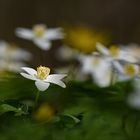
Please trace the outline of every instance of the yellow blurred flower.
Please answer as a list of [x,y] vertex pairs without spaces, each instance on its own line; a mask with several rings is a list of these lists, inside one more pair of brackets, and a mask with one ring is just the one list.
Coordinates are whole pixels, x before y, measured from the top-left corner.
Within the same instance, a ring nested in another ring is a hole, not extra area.
[[95,31],[95,30],[89,28],[84,26],[80,26],[76,27],[66,28],[66,36],[64,42],[64,43],[70,47],[77,49],[80,51],[84,52],[85,53],[89,53],[93,52],[96,48],[96,43],[99,42],[103,43],[104,44],[108,44],[109,40],[109,36],[104,34],[105,33]]
[[34,119],[41,122],[46,121],[51,121],[55,113],[55,109],[47,103],[42,103],[44,104],[41,104],[39,108],[37,110],[33,115]]

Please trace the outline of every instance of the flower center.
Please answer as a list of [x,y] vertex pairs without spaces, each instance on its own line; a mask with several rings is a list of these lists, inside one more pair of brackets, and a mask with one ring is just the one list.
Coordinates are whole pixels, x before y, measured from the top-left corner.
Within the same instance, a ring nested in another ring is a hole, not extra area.
[[116,46],[114,45],[109,48],[109,52],[111,56],[116,57],[119,55],[120,51],[120,49]]
[[50,68],[44,66],[40,66],[38,67],[37,68],[37,78],[41,79],[42,80],[46,79],[50,73]]
[[126,64],[124,68],[124,70],[126,74],[126,75],[135,76],[138,72],[138,68],[137,70],[138,67],[133,66],[135,65],[130,64]]
[[36,37],[40,38],[44,36],[45,33],[47,28],[45,27],[47,26],[41,24],[39,25],[34,25],[32,30],[33,30],[34,33]]

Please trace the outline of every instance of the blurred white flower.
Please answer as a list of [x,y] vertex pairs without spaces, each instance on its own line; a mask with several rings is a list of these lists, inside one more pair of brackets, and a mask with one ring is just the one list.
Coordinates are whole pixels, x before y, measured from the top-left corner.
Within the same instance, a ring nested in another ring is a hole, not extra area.
[[89,55],[85,56],[80,56],[79,60],[80,60],[82,67],[82,69],[83,73],[88,74],[90,74],[95,82],[95,83],[101,87],[106,87],[110,85],[111,84],[112,76],[112,69],[111,64],[108,60],[108,59],[101,57],[93,55]]
[[23,60],[27,61],[31,59],[31,54],[28,52],[22,49],[17,47],[15,44],[11,44],[4,41],[0,41],[0,59],[3,59],[9,61],[19,61]]
[[110,47],[111,48],[106,48],[105,46],[100,43],[97,43],[96,46],[97,50],[104,56],[108,57],[113,63],[114,59],[116,62],[116,60],[120,60],[125,61],[131,63],[137,63],[138,61],[138,59],[129,52],[127,51],[123,48],[116,46],[115,45]]
[[34,25],[32,29],[21,28],[17,28],[15,33],[16,33],[17,36],[24,39],[31,40],[32,40],[34,44],[35,44],[41,49],[45,50],[49,50],[51,46],[51,42],[52,40],[63,39],[64,35],[63,31],[62,33],[62,28],[49,28],[49,29],[45,26],[47,25],[41,24],[37,24],[35,25]]
[[66,61],[70,60],[74,60],[78,57],[79,53],[78,51],[67,46],[62,46],[58,51],[57,53],[58,59]]
[[140,69],[139,65],[135,64],[127,63],[122,64],[116,61],[113,63],[115,68],[118,72],[117,79],[119,81],[123,81],[130,80],[135,78],[139,78],[140,76]]
[[0,72],[3,71],[16,72],[20,72],[21,71],[21,67],[26,66],[26,64],[22,62],[10,62],[2,60],[0,60]]
[[0,41],[0,71],[4,71],[17,72],[21,71],[21,67],[25,66],[27,65],[23,62],[26,61],[27,61],[31,59],[31,54],[28,52],[22,49],[17,47],[15,44],[11,44],[4,41]]
[[140,46],[138,44],[132,43],[131,44],[125,45],[121,45],[121,47],[125,50],[123,51],[127,51],[129,54],[137,59],[138,59],[139,63],[140,61]]
[[50,74],[50,69],[48,67],[40,66],[38,68],[37,66],[37,71],[31,68],[27,67],[22,67],[22,69],[27,73],[20,73],[22,76],[28,79],[36,81],[35,82],[35,84],[38,90],[41,91],[45,91],[50,85],[50,83],[52,83],[60,86],[64,88],[66,87],[66,86],[62,80],[62,79],[68,75],[64,74]]
[[128,105],[136,109],[140,110],[140,79],[134,81],[134,85],[135,89],[133,93],[132,93],[128,96],[127,101]]

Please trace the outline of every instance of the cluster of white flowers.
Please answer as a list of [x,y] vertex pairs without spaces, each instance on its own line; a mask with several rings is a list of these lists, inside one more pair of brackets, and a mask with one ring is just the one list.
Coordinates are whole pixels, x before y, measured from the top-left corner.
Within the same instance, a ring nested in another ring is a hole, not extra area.
[[132,54],[131,50],[129,50],[133,48],[127,49],[129,48],[125,49],[124,47],[116,46],[112,46],[109,48],[108,48],[103,45],[99,43],[97,43],[96,47],[98,52],[97,53],[93,53],[90,55],[82,55],[78,58],[81,63],[82,68],[80,69],[86,74],[91,74],[92,77],[95,83],[101,87],[105,87],[109,86],[114,83],[118,81],[123,81],[132,79],[136,78],[140,76],[140,70],[139,65],[138,65],[140,61],[137,57],[136,55]]
[[[76,78],[82,80],[85,78],[85,75],[90,75],[94,82],[100,87],[107,87],[117,82],[135,79],[139,79],[140,75],[140,47],[136,44],[131,44],[127,46],[121,45],[115,45],[107,47],[100,43],[96,43],[96,53],[95,51],[90,54],[80,54],[77,50],[66,47],[62,47],[57,54],[60,59],[70,60],[77,60],[81,63],[80,68],[77,72],[77,76],[73,76]],[[49,87],[51,83],[58,85],[64,88],[66,87],[62,79],[68,75],[64,74],[50,74],[50,70],[48,67],[42,66],[37,67],[37,70],[27,67],[23,67],[24,63],[21,61],[29,60],[31,56],[28,52],[18,48],[11,47],[11,45],[1,40],[0,45],[0,70],[4,69],[5,70],[19,71],[20,68],[26,72],[19,73],[24,77],[31,80],[34,80],[36,86],[39,91],[45,91]],[[53,40],[63,39],[65,34],[61,28],[47,28],[47,26],[43,24],[37,24],[32,27],[32,29],[21,28],[17,28],[15,32],[18,37],[25,39],[30,40],[42,50],[48,50],[51,48]],[[140,95],[138,86],[137,86],[140,80],[137,80],[136,84],[136,93],[131,95],[128,98],[128,102],[130,105],[135,107],[138,106],[140,107]],[[66,73],[71,71],[67,69],[63,69]],[[71,70],[75,73],[74,69]],[[61,71],[62,73],[62,68]]]

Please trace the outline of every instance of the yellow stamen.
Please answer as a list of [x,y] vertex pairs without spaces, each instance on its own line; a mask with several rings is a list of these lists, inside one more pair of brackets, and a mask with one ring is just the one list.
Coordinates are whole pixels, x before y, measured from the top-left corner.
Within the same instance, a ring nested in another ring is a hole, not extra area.
[[40,67],[37,67],[37,77],[42,80],[46,79],[50,73],[50,68],[42,66],[38,66]]
[[125,74],[127,75],[134,76],[138,73],[137,72],[135,68],[134,65],[130,64],[126,64],[124,68]]
[[116,46],[114,45],[110,47],[109,50],[110,55],[115,57],[119,55],[120,51],[120,49]]
[[34,33],[36,37],[40,38],[43,37],[44,33],[45,34],[47,27],[46,26],[41,24],[42,25],[34,25],[32,30],[33,30]]

